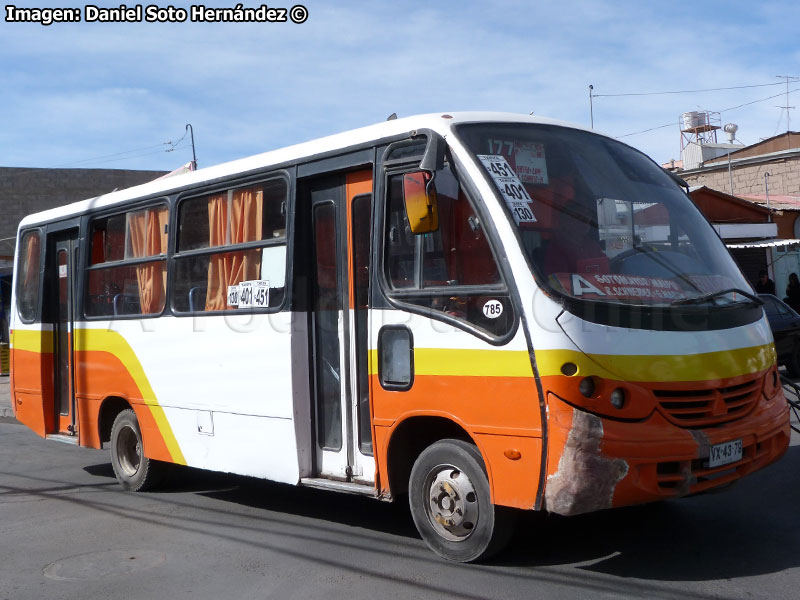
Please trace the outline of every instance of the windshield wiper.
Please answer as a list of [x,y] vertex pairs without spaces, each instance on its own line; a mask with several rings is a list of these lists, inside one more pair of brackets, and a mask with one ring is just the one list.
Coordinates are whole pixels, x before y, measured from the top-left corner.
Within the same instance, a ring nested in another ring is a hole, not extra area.
[[711,301],[726,294],[733,293],[737,293],[745,297],[753,304],[760,306],[765,303],[755,295],[738,288],[730,288],[728,289],[722,290],[701,295],[696,297],[676,300],[671,303],[671,305],[677,305],[700,304]]

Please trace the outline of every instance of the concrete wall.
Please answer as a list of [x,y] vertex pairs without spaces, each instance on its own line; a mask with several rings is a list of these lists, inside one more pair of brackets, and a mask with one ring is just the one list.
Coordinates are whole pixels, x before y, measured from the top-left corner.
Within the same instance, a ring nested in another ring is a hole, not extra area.
[[[15,237],[19,222],[26,215],[92,197],[118,189],[122,189],[150,181],[164,174],[164,171],[146,171],[95,169],[0,168],[0,240]],[[13,255],[13,241],[0,241],[0,257]]]
[[677,173],[691,186],[697,186],[702,185],[734,195],[751,194],[765,194],[764,173],[769,172],[769,193],[776,195],[800,195],[800,157],[795,156],[772,162],[738,166],[734,165],[732,169],[734,189],[731,193],[730,181],[727,164],[698,173],[690,174],[682,172]]

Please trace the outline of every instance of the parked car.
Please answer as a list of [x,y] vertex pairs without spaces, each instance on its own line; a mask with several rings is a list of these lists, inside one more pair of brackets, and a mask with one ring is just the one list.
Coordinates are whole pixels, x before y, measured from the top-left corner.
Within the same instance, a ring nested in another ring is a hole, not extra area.
[[779,365],[786,366],[788,374],[793,377],[800,377],[800,315],[785,303],[775,296],[770,294],[759,294],[759,298],[764,302],[764,309],[772,331],[778,356]]

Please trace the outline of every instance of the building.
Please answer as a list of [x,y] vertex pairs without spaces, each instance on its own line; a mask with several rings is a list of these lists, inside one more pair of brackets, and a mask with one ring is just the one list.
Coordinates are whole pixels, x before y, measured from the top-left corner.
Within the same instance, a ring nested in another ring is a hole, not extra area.
[[16,231],[19,223],[25,215],[106,193],[144,183],[164,175],[164,171],[150,171],[89,169],[0,168],[0,342],[8,342],[8,330],[7,317],[10,306],[11,276],[13,268]]
[[[783,296],[790,272],[800,273],[800,167],[800,133],[789,131],[748,146],[740,145],[735,139],[737,127],[731,123],[723,128],[730,138],[726,144],[717,143],[715,131],[722,128],[715,124],[713,113],[685,113],[682,117],[682,134],[681,160],[668,162],[661,166],[677,174],[691,186],[691,196],[710,221],[715,225],[748,279],[755,282],[759,270],[766,269],[776,284],[777,295]],[[765,235],[768,225],[774,228],[774,234]]]
[[[695,156],[698,152],[687,152],[682,161],[662,165],[681,176],[691,186],[704,186],[740,197],[759,197],[766,203],[768,194],[771,200],[773,196],[800,197],[800,132],[787,132],[748,146],[738,146],[731,144],[700,144],[708,145],[716,156],[700,161],[694,159],[691,163],[686,159]],[[723,151],[718,148],[724,146]]]

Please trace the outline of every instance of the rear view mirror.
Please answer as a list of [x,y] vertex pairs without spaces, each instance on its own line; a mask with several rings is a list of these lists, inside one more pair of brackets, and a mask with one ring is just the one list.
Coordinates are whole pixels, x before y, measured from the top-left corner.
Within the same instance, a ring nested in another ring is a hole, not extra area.
[[411,232],[416,235],[438,231],[438,208],[435,187],[430,173],[426,171],[417,171],[403,174],[403,192],[406,212]]

